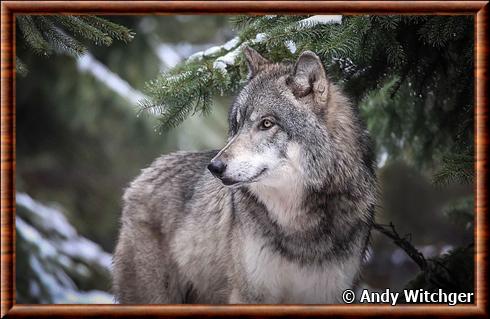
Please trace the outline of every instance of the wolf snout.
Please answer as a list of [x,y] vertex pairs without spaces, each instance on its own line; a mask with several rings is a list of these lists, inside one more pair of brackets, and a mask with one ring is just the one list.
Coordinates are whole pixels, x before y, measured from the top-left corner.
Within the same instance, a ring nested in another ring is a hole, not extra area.
[[210,172],[215,176],[219,178],[222,177],[223,174],[226,168],[226,164],[222,161],[218,159],[213,159],[207,167]]

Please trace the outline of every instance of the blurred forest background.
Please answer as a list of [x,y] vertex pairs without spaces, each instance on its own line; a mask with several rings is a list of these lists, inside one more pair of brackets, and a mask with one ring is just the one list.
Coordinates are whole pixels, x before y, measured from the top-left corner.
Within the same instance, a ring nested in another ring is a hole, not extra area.
[[[161,154],[181,150],[202,150],[222,147],[227,133],[227,110],[234,93],[244,81],[246,71],[239,51],[244,43],[252,46],[274,61],[292,60],[305,49],[312,49],[321,56],[331,78],[338,82],[358,105],[376,144],[381,199],[375,216],[380,225],[393,223],[395,230],[389,226],[379,226],[395,238],[396,243],[386,235],[374,230],[360,285],[374,290],[399,289],[408,286],[464,291],[473,291],[473,195],[473,18],[469,16],[371,17],[329,17],[275,16],[253,17],[203,16],[116,16],[104,18],[118,25],[108,25],[96,20],[34,17],[17,17],[16,139],[17,243],[17,303],[111,303],[110,284],[111,253],[116,243],[123,190],[139,172]],[[423,255],[424,265],[417,264],[403,248],[408,245]],[[84,21],[96,29],[82,29]]]

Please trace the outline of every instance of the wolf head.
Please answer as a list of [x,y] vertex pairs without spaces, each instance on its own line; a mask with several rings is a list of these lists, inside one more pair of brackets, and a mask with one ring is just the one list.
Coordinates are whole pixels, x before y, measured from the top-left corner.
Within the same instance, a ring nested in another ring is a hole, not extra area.
[[345,183],[345,179],[355,174],[356,163],[366,158],[366,150],[362,148],[364,134],[357,116],[350,104],[329,80],[322,63],[317,55],[310,51],[303,52],[294,64],[272,63],[250,47],[245,47],[243,51],[249,67],[249,81],[237,96],[229,111],[229,138],[227,143],[211,161],[207,168],[226,185],[259,183],[272,186],[286,174],[292,175],[307,187],[320,188],[329,183]]

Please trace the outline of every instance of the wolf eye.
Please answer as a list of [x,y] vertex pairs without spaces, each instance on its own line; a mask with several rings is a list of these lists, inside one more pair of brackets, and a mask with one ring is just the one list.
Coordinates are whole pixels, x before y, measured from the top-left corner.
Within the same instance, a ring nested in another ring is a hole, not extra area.
[[261,130],[265,130],[269,129],[274,126],[274,124],[271,120],[265,119],[261,121],[259,127]]

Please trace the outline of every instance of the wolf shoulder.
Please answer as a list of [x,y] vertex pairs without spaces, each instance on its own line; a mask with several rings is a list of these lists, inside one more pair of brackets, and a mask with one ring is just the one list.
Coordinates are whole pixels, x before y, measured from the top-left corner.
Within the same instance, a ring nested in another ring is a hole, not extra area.
[[225,191],[224,187],[212,177],[206,167],[212,157],[216,155],[217,151],[195,152],[180,151],[159,157],[148,167],[142,170],[139,176],[133,180],[125,191],[123,197],[123,211],[122,216],[123,222],[137,222],[150,223],[154,225],[171,224],[172,219],[179,219],[187,214],[192,207],[192,203],[196,201],[195,196],[202,196],[200,188],[205,187],[206,191],[217,195]]

